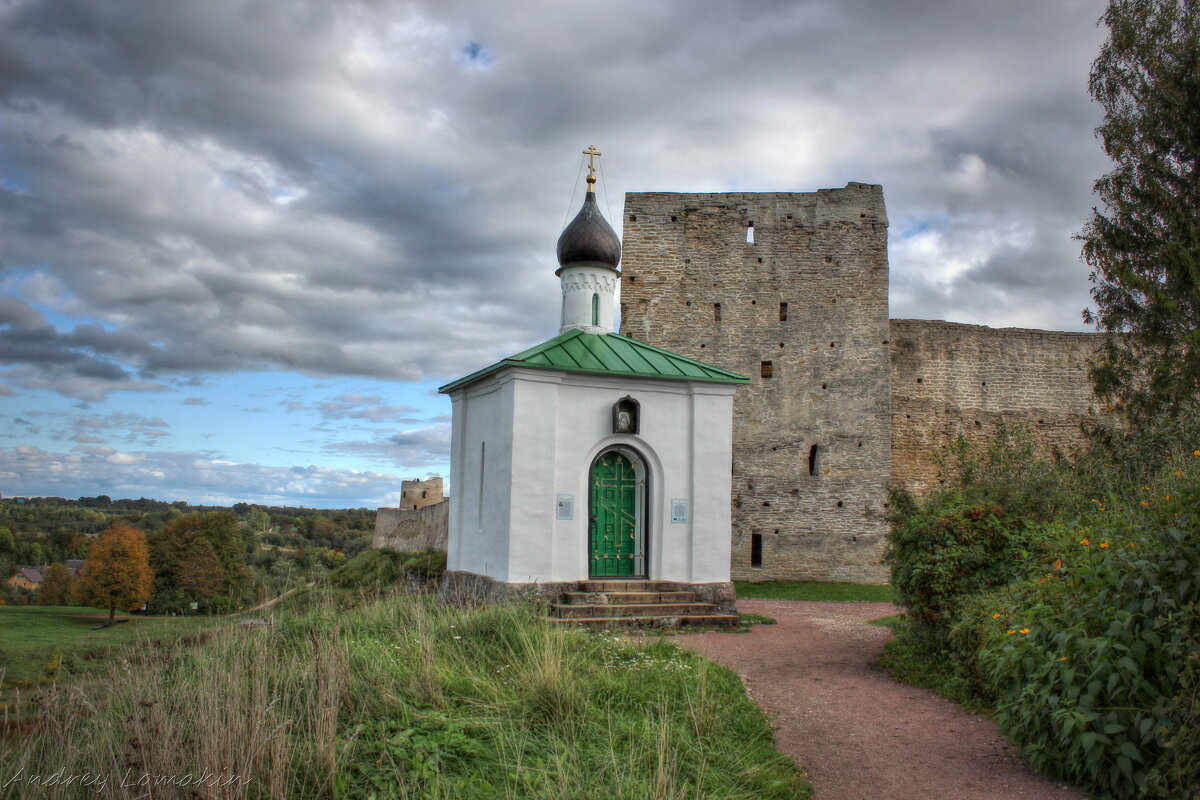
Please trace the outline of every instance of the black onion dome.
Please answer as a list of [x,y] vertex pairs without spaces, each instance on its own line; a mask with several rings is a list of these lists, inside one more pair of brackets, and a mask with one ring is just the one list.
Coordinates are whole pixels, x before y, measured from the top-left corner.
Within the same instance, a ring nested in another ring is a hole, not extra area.
[[620,239],[598,209],[595,193],[589,187],[581,210],[559,237],[557,245],[557,256],[561,269],[571,265],[597,262],[616,271],[620,260],[621,252]]

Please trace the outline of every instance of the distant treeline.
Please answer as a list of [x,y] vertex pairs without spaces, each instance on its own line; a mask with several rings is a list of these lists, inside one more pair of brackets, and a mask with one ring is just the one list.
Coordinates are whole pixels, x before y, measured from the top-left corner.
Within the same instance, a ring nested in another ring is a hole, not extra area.
[[[102,495],[74,500],[56,497],[34,498],[11,498],[0,500],[0,573],[6,580],[19,566],[61,563],[69,559],[86,559],[91,539],[115,522],[145,531],[157,556],[156,598],[150,601],[151,610],[189,611],[192,598],[185,599],[161,568],[164,561],[188,560],[197,554],[185,552],[194,544],[185,532],[199,528],[214,532],[213,542],[237,540],[238,546],[216,547],[228,577],[235,576],[233,557],[247,570],[237,571],[238,581],[226,580],[224,594],[236,606],[322,577],[328,570],[369,547],[375,519],[374,509],[325,509],[268,506],[240,503],[230,506],[211,506],[146,499],[115,499]],[[7,602],[37,602],[28,593],[5,585]]]

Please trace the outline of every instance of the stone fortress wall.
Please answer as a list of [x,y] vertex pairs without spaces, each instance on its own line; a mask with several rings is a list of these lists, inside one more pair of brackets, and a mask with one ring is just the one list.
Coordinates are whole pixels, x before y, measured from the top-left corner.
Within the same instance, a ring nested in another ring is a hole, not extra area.
[[961,434],[971,441],[986,440],[999,422],[1023,422],[1044,448],[1066,452],[1083,443],[1083,426],[1102,419],[1086,373],[1087,362],[1102,339],[1102,334],[987,327],[928,320],[891,320],[891,348],[892,482],[919,494],[937,485],[937,469],[932,457]]
[[433,477],[425,480],[403,481],[400,508],[378,508],[372,547],[411,552],[426,549],[447,549],[449,504],[444,495],[442,477]]
[[735,579],[807,579],[868,582],[887,580],[879,559],[887,529],[887,488],[892,482],[920,492],[937,481],[931,457],[960,433],[983,438],[996,421],[1024,419],[1048,445],[1066,447],[1080,440],[1079,423],[1091,417],[1093,401],[1084,366],[1099,335],[981,327],[936,321],[888,320],[887,220],[881,186],[851,183],[844,188],[805,193],[627,193],[625,206],[621,333],[751,377],[753,383],[738,390],[734,411],[732,574]]

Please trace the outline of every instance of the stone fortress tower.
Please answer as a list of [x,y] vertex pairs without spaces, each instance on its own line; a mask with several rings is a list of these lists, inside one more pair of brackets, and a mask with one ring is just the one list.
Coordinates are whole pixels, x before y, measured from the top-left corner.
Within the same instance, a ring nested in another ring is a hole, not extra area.
[[443,478],[435,476],[422,480],[408,480],[402,481],[402,493],[400,505],[401,509],[412,510],[441,503],[444,499]]
[[734,428],[732,572],[735,577],[819,575],[830,580],[882,580],[879,556],[887,529],[885,502],[891,470],[887,222],[881,186],[851,183],[844,189],[802,193],[683,194],[633,192],[625,197],[625,254],[621,310],[622,333],[752,377],[752,384],[735,397]]
[[753,378],[736,396],[734,410],[732,577],[736,579],[807,579],[881,583],[888,576],[879,561],[887,531],[887,488],[893,483],[919,492],[937,483],[933,457],[959,434],[985,440],[999,421],[1026,423],[1044,445],[1066,449],[1081,440],[1081,423],[1096,419],[1085,367],[1099,334],[990,328],[929,320],[888,320],[887,218],[881,186],[850,182],[845,188],[803,193],[626,194],[620,333]]
[[444,495],[443,478],[435,476],[424,479],[403,480],[399,508],[379,508],[376,513],[376,523],[372,547],[377,548],[384,547],[400,551],[416,551],[426,549],[446,549],[449,505]]

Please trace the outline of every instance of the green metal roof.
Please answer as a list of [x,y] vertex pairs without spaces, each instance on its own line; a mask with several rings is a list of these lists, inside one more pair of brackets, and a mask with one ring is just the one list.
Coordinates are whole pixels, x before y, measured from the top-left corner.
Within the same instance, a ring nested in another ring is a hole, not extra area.
[[441,387],[438,392],[447,393],[506,367],[521,367],[581,373],[718,383],[744,384],[751,382],[749,378],[614,333],[590,334],[577,329],[562,334],[550,340]]

